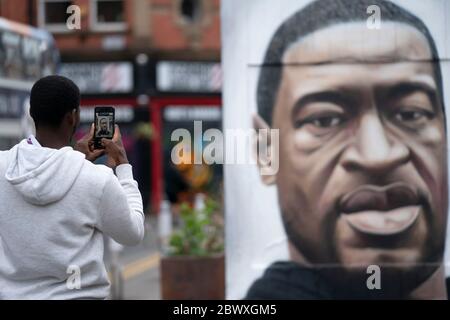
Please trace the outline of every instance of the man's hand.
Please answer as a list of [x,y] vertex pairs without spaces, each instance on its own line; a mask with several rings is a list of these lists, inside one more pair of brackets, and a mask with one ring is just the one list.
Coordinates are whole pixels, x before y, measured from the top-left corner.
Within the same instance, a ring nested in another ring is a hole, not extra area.
[[88,160],[92,162],[94,161],[105,153],[106,152],[102,149],[94,149],[94,143],[93,139],[94,135],[94,124],[92,124],[89,132],[78,141],[76,143],[74,147],[74,150],[76,150],[84,154],[85,154],[87,160]]
[[114,135],[112,140],[103,138],[101,141],[108,158],[106,163],[108,167],[114,168],[122,164],[129,164],[127,157],[125,149],[123,145],[122,139],[119,127],[118,125],[115,125]]

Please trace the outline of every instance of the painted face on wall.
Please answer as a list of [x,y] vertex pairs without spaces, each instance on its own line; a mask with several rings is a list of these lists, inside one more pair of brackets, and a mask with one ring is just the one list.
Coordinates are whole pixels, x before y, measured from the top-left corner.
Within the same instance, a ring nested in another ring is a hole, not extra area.
[[[273,115],[273,127],[280,130],[279,160],[280,166],[275,179],[284,223],[290,241],[306,262],[312,264],[337,265],[347,273],[366,271],[367,266],[372,264],[398,266],[402,273],[420,283],[434,271],[442,258],[444,245],[447,207],[447,169],[445,121],[434,72],[430,48],[425,37],[415,29],[405,24],[384,22],[382,33],[367,29],[364,21],[326,27],[305,37],[290,47],[284,54],[282,76]],[[424,272],[423,265],[432,266]]]

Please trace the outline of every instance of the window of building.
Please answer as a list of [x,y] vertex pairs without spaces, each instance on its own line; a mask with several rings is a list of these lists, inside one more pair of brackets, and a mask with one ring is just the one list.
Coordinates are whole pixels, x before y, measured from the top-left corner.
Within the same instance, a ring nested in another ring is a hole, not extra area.
[[91,0],[91,26],[93,30],[102,31],[122,31],[126,29],[125,14],[125,1],[121,0]]
[[201,16],[201,1],[199,0],[181,0],[180,3],[180,13],[184,20],[189,23],[193,23],[199,20]]
[[39,0],[38,16],[38,20],[39,26],[47,29],[52,32],[67,32],[71,31],[66,24],[67,20],[70,16],[70,13],[67,13],[67,8],[73,4],[73,1],[61,0]]

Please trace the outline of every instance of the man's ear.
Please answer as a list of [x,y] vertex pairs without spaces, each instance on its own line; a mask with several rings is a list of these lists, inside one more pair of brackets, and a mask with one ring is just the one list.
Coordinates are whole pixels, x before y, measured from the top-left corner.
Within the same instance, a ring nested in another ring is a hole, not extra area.
[[75,112],[76,126],[76,127],[80,127],[79,126],[81,122],[81,120],[80,115],[81,111],[80,107],[78,107]]
[[[253,114],[253,126],[256,132],[256,137],[255,142],[253,146],[253,151],[255,155],[257,162],[261,179],[263,183],[267,185],[273,185],[276,181],[276,171],[278,171],[278,166],[275,171],[273,170],[274,158],[278,156],[278,148],[276,148],[276,152],[273,152],[273,145],[274,141],[272,141],[271,130],[270,126],[267,123],[259,114]],[[278,163],[276,160],[276,166]]]
[[73,128],[74,132],[79,124],[79,114],[78,109],[73,109],[72,111],[67,113],[65,117],[66,118],[66,122],[69,126]]

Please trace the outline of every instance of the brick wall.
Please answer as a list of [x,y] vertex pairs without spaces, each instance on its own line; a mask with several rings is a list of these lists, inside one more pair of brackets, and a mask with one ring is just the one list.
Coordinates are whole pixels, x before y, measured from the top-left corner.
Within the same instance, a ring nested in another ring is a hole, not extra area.
[[[63,33],[53,33],[62,54],[68,53],[101,52],[103,48],[102,44],[104,37],[115,35],[123,37],[126,44],[125,50],[143,50],[167,52],[175,51],[198,52],[205,50],[212,52],[218,57],[220,53],[220,0],[198,0],[201,5],[201,13],[195,22],[190,22],[181,15],[180,9],[182,0],[131,0],[125,1],[125,13],[127,30],[119,32],[96,32],[90,29],[89,18],[90,11],[89,0],[73,0],[74,4],[79,5],[82,10],[82,31]],[[0,0],[0,15],[8,19],[27,24],[37,25],[38,0]],[[140,1],[137,6],[133,1]],[[27,7],[31,4],[31,12]]]

